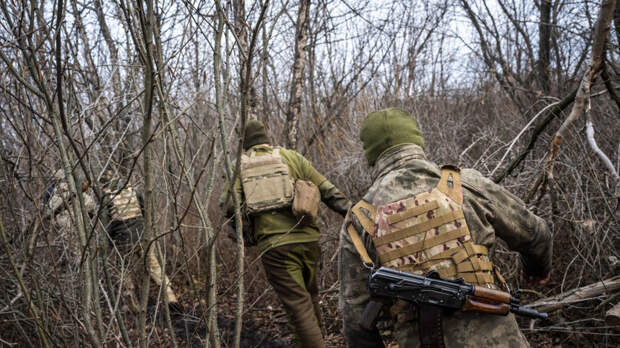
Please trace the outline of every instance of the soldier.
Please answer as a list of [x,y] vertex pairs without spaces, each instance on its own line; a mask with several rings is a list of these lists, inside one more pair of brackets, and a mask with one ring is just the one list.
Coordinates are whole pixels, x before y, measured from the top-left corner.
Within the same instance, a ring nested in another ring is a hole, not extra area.
[[[139,243],[144,229],[143,206],[141,197],[130,184],[122,187],[119,179],[108,172],[102,178],[104,185],[104,202],[107,202],[108,233],[127,261],[135,263],[130,266],[130,276],[126,279],[125,293],[129,300],[131,309],[137,313],[139,306],[135,294],[135,284],[140,277],[138,277],[142,268],[142,257],[146,246]],[[156,256],[156,243],[152,243],[148,249],[146,256],[146,266],[148,273],[154,282],[160,287],[164,286],[164,292],[172,314],[182,314],[182,308],[172,288],[167,275],[163,274],[164,283],[162,283],[162,268]]]
[[[74,213],[74,204],[77,197],[71,193],[68,183],[65,179],[64,169],[58,169],[54,175],[54,182],[47,189],[44,196],[44,201],[46,208],[46,217],[50,218],[54,227],[58,230],[60,238],[68,243],[68,249],[71,254],[70,259],[75,260],[80,257],[81,253],[79,239],[79,237],[72,226],[76,226],[76,221]],[[90,216],[94,213],[96,205],[92,195],[86,192],[89,185],[85,180],[82,184],[78,185],[77,189],[82,191],[82,201],[87,212]]]
[[[423,138],[415,119],[401,109],[391,108],[368,114],[361,126],[360,135],[367,161],[371,167],[373,183],[363,199],[353,207],[341,230],[339,252],[340,305],[343,312],[344,331],[348,347],[384,347],[379,330],[367,331],[359,327],[363,311],[370,298],[365,285],[370,272],[367,264],[381,265],[420,274],[435,270],[445,279],[461,278],[472,284],[494,288],[503,285],[503,279],[489,259],[498,237],[504,240],[511,249],[519,252],[526,280],[541,285],[548,281],[551,269],[552,237],[545,221],[527,210],[523,202],[503,188],[482,176],[478,171],[447,166],[441,168],[425,158]],[[383,306],[383,314],[393,326],[394,337],[402,348],[421,347],[483,347],[497,346],[508,347],[523,347],[529,345],[520,331],[513,315],[497,316],[472,312],[443,313],[434,306],[419,307],[399,301]]]
[[[245,151],[241,159],[241,180],[236,181],[234,187],[241,198],[251,226],[246,241],[257,244],[267,278],[284,306],[289,318],[289,323],[294,333],[297,346],[304,347],[324,347],[321,329],[321,318],[318,300],[318,275],[321,251],[319,245],[319,229],[315,222],[305,217],[298,217],[294,214],[293,187],[299,184],[314,186],[317,208],[319,198],[331,209],[344,216],[350,205],[350,201],[330,182],[322,175],[300,154],[292,150],[271,146],[263,123],[252,119],[246,126],[243,147]],[[232,216],[233,208],[228,198],[227,215]],[[225,191],[220,202],[221,205],[228,196]]]

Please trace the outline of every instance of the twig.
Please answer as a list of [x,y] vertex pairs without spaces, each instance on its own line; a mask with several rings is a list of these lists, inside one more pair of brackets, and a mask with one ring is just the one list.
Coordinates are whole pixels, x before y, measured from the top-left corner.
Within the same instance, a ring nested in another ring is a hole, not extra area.
[[593,151],[597,154],[603,163],[608,169],[610,171],[616,182],[615,189],[615,196],[620,196],[620,192],[618,190],[619,185],[617,185],[620,180],[619,174],[614,167],[611,161],[603,151],[598,146],[594,137],[594,131],[593,124],[591,118],[589,111],[586,123],[586,131],[588,142]]
[[504,154],[494,169],[491,171],[490,175],[491,177],[502,164],[504,160],[511,151],[513,147],[519,139],[532,124],[537,118],[551,108],[556,106],[562,101],[558,101],[547,106],[537,113],[526,125],[517,135],[513,140]]

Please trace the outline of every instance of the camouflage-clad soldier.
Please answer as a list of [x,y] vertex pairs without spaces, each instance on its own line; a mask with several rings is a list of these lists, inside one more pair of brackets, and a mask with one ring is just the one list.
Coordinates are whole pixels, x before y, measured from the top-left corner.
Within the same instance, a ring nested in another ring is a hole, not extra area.
[[[75,226],[74,202],[77,198],[70,190],[63,169],[58,169],[55,173],[54,178],[54,182],[47,190],[45,194],[46,214],[51,220],[54,227],[58,230],[60,238],[68,242],[69,249],[72,254],[74,259],[80,255],[80,248],[79,237],[72,226]],[[82,197],[84,206],[88,214],[93,214],[95,210],[96,206],[93,196],[89,193],[85,192],[88,187],[88,183],[84,182],[77,188],[82,190]]]
[[[144,228],[143,208],[141,197],[129,183],[124,187],[119,187],[120,181],[107,172],[103,177],[104,187],[104,202],[108,202],[106,209],[109,224],[108,231],[109,235],[129,262],[134,262],[130,271],[131,276],[126,281],[125,290],[132,308],[135,312],[139,306],[135,296],[135,285],[139,274],[138,270],[143,268],[140,265],[145,246],[140,245],[140,241]],[[168,276],[162,273],[162,268],[156,254],[156,244],[152,244],[149,248],[146,257],[146,265],[147,271],[152,280],[160,287],[164,285],[164,294],[167,298],[172,313],[180,313],[182,309],[172,288]]]
[[[492,288],[500,287],[503,280],[489,260],[498,237],[504,240],[510,248],[520,253],[524,273],[529,281],[544,285],[551,271],[552,238],[546,223],[526,209],[524,203],[518,198],[472,169],[440,168],[425,158],[423,138],[415,120],[401,109],[391,108],[369,114],[362,124],[360,134],[366,157],[372,169],[373,184],[361,201],[353,208],[341,230],[339,256],[340,302],[344,320],[344,331],[348,347],[383,347],[384,343],[378,330],[366,331],[359,326],[363,311],[370,298],[366,286],[369,270],[362,262],[362,251],[354,245],[355,232],[375,265],[384,265],[418,273],[434,269],[446,278],[462,277],[471,282]],[[523,347],[529,345],[520,331],[513,315],[497,316],[471,312],[442,313],[443,340],[446,347]],[[383,315],[393,328],[394,337],[401,348],[420,347],[419,319],[416,306],[397,301],[393,304],[384,306]],[[402,224],[403,210],[408,211],[423,210],[401,229],[399,236],[406,235],[407,230],[419,234],[397,242],[385,237],[388,223]],[[464,248],[472,251],[478,268],[449,267],[456,254],[441,260],[453,250],[465,252]],[[441,209],[447,209],[450,222],[437,222],[437,228],[431,228]],[[451,192],[459,188],[461,192],[452,196],[462,201],[458,205],[440,191]],[[434,204],[432,196],[442,197],[439,205],[422,209],[422,205]],[[446,173],[450,173],[450,185],[442,186]],[[432,241],[449,233],[456,238],[444,238],[436,243]]]
[[[350,205],[350,201],[330,182],[322,175],[300,154],[292,150],[272,147],[263,124],[255,120],[250,120],[246,126],[243,146],[245,153],[242,162],[241,180],[236,181],[234,187],[242,201],[247,212],[255,202],[258,207],[249,216],[251,228],[248,239],[253,239],[262,255],[262,261],[267,278],[282,302],[289,318],[289,324],[295,335],[296,344],[301,347],[324,347],[321,329],[321,318],[318,300],[318,275],[321,252],[319,244],[319,229],[315,222],[304,224],[294,215],[290,203],[286,206],[278,208],[266,208],[262,211],[261,205],[272,207],[277,206],[280,199],[274,191],[292,199],[290,189],[283,188],[289,181],[302,180],[309,181],[318,187],[320,199],[330,208],[344,217]],[[251,169],[264,173],[257,176],[256,193],[248,184]],[[231,216],[234,212],[229,198],[226,215]],[[261,201],[261,195],[270,195],[276,199]],[[255,164],[244,165],[256,159]],[[271,164],[275,169],[265,169]],[[224,194],[220,203],[228,196]]]

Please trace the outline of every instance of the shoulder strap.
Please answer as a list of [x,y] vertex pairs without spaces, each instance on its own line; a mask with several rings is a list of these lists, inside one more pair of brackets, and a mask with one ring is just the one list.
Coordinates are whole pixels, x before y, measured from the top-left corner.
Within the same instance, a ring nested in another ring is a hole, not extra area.
[[463,204],[463,196],[462,187],[460,179],[460,170],[458,167],[450,165],[444,165],[441,169],[441,177],[437,187],[438,190],[447,195],[456,202],[461,205]]
[[[371,235],[374,235],[374,222],[376,214],[376,207],[368,203],[363,200],[361,200],[353,206],[351,210],[360,223],[362,227],[365,231]],[[366,212],[362,211],[366,209]]]
[[363,242],[360,237],[353,224],[351,220],[347,224],[347,230],[352,241],[354,245],[362,260],[365,264],[372,265],[373,263],[365,247]]
[[[372,265],[373,263],[362,240],[353,223],[353,218],[357,219],[364,230],[368,233],[372,235],[374,228],[374,219],[376,212],[376,208],[372,205],[362,200],[353,206],[346,219],[347,223],[346,229],[353,243],[363,262],[368,265]],[[361,209],[367,210],[370,216],[366,215]]]

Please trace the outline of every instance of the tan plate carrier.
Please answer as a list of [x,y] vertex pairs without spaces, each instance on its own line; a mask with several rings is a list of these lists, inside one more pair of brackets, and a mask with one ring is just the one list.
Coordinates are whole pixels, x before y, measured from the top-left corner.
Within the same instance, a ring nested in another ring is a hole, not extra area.
[[280,154],[280,149],[276,147],[271,154],[256,156],[256,151],[251,151],[249,155],[243,154],[241,157],[241,181],[246,204],[247,213],[254,214],[262,212],[291,206],[293,200],[294,190],[293,181],[290,176],[287,164],[284,162]]
[[142,216],[141,208],[135,190],[131,187],[126,187],[117,194],[115,195],[113,191],[105,189],[106,193],[113,198],[110,210],[111,219],[114,221],[124,221]]
[[[463,206],[463,195],[458,167],[444,166],[441,172],[441,177],[437,187],[409,198],[381,206],[375,207],[364,201],[358,202],[352,209],[352,213],[366,232],[370,234],[381,265],[419,274],[423,274],[431,270],[437,271],[442,278],[450,279],[461,278],[471,284],[494,288],[494,267],[488,256],[487,247],[474,243],[464,217]],[[373,264],[363,243],[352,223],[348,225],[347,230],[364,263]],[[495,273],[501,282],[501,275]]]

